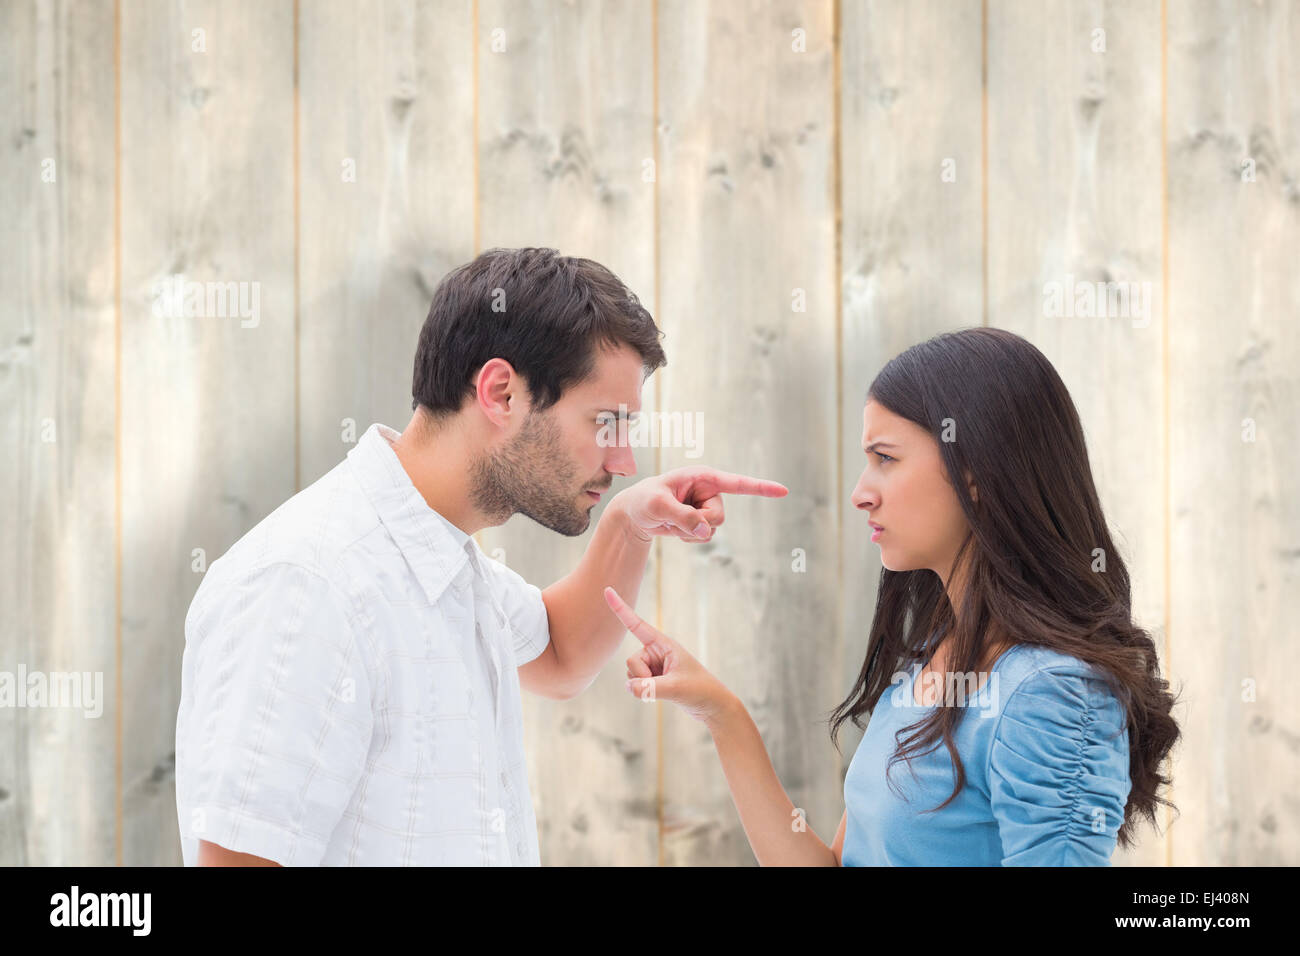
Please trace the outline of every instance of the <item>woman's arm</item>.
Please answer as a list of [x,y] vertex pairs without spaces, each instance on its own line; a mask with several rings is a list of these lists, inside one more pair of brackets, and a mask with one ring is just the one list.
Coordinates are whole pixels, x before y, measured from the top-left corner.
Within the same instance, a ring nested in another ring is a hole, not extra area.
[[673,701],[709,728],[746,835],[760,865],[838,865],[844,822],[834,848],[826,846],[808,826],[783,790],[757,728],[738,697],[713,676],[686,649],[640,618],[610,586],[603,592],[610,608],[628,630],[642,642],[642,650],[627,659],[627,689],[644,701]]
[[798,813],[779,780],[756,725],[739,699],[732,694],[726,705],[707,721],[729,787],[747,837],[759,864],[765,866],[839,866],[838,854],[821,840]]

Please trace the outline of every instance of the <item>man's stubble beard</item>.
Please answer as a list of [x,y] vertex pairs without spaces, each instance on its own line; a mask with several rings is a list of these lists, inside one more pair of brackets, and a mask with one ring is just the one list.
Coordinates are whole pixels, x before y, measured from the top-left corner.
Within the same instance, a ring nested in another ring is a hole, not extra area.
[[568,536],[576,536],[585,532],[590,523],[590,512],[581,510],[575,502],[578,493],[576,472],[562,454],[558,427],[547,414],[530,411],[518,436],[505,449],[481,457],[472,468],[471,498],[476,508],[497,523],[503,523],[515,513],[520,513],[549,529]]

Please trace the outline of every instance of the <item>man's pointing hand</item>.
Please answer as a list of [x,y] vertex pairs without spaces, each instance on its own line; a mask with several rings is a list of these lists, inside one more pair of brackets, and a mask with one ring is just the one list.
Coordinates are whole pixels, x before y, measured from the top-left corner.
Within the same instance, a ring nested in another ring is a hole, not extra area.
[[634,533],[648,542],[654,535],[673,535],[685,541],[701,542],[710,540],[714,532],[725,520],[723,494],[738,494],[777,498],[786,496],[789,489],[777,482],[697,466],[682,468],[645,479],[619,493],[610,503],[617,502],[627,515]]

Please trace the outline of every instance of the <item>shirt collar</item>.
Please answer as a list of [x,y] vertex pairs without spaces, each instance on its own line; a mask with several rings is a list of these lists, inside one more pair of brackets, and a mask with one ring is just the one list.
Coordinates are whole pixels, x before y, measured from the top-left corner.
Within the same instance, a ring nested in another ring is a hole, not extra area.
[[473,538],[430,507],[411,481],[390,443],[400,434],[382,423],[373,423],[348,453],[350,464],[363,492],[378,514],[387,531],[397,545],[430,602],[435,603],[468,560],[477,573],[478,567],[473,552],[479,550]]

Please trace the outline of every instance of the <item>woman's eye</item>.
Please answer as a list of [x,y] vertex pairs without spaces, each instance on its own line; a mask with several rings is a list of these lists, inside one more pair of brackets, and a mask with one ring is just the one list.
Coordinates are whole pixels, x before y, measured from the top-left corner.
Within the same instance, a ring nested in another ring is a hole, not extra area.
[[884,454],[879,452],[874,453],[880,458],[882,463],[895,460],[895,459],[890,456]]

